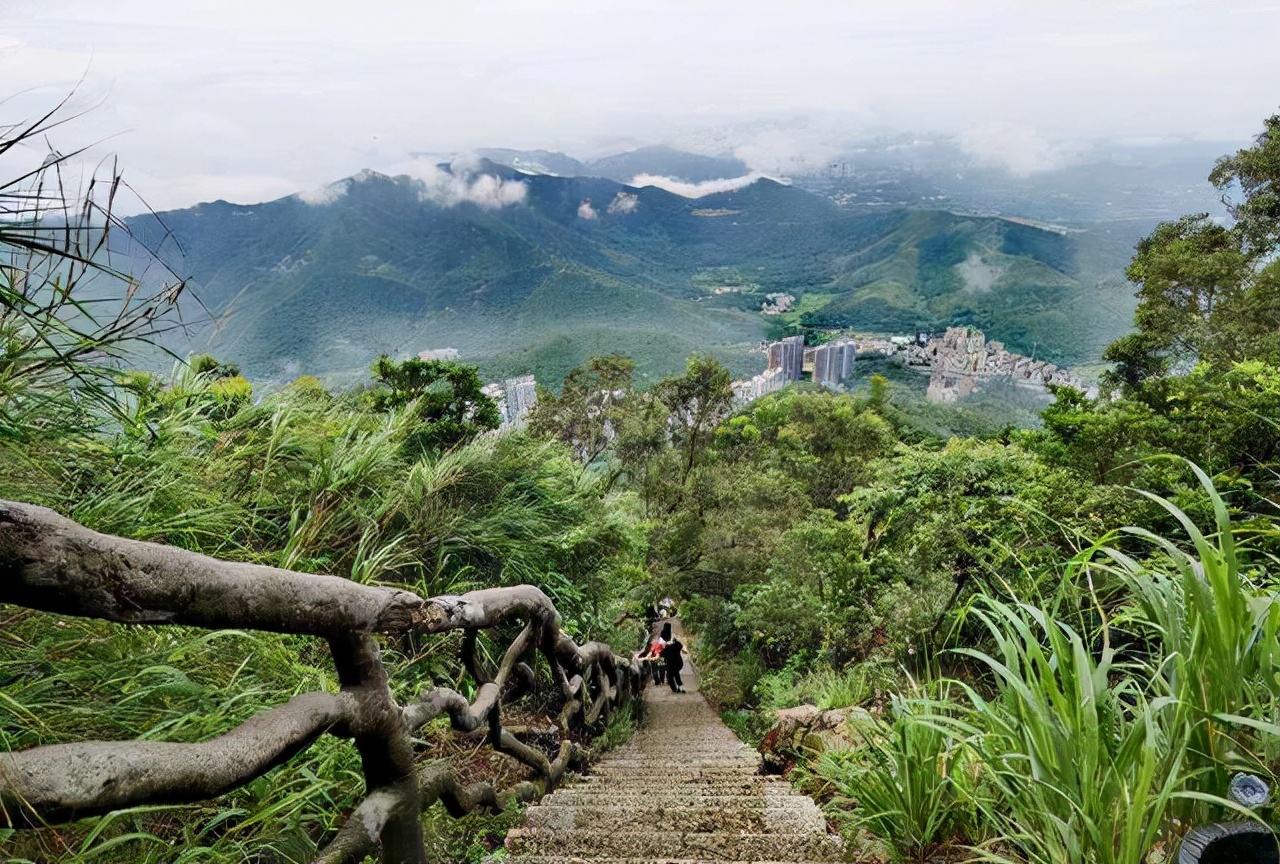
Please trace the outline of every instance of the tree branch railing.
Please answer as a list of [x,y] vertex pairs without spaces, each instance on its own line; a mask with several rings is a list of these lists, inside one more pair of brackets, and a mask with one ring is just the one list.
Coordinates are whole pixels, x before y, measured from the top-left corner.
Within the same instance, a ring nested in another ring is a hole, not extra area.
[[[319,636],[328,640],[341,691],[306,693],[258,714],[221,736],[197,744],[140,741],[68,743],[0,754],[0,828],[36,828],[141,805],[201,802],[234,790],[293,758],[326,733],[352,740],[361,756],[367,795],[314,860],[320,864],[350,864],[376,853],[384,864],[419,864],[426,861],[420,812],[439,800],[454,817],[479,809],[499,810],[512,800],[532,800],[557,785],[570,765],[586,755],[569,735],[573,722],[595,725],[642,688],[645,679],[634,660],[618,656],[604,643],[577,644],[560,629],[555,605],[540,589],[527,585],[425,599],[406,591],[258,565],[223,561],[172,547],[100,534],[37,505],[0,501],[0,602],[48,612],[136,624],[176,624],[215,629],[234,628]],[[463,630],[461,661],[478,686],[473,701],[446,686],[427,690],[407,706],[395,701],[374,636],[445,632]],[[412,733],[442,715],[458,733],[486,729],[488,744],[531,769],[535,778],[501,791],[487,780],[463,785],[449,764],[417,765]],[[559,748],[552,756],[526,743],[502,725],[502,708],[533,691],[535,655],[544,656],[560,689]],[[477,633],[511,622],[524,625],[491,674],[477,657]]]

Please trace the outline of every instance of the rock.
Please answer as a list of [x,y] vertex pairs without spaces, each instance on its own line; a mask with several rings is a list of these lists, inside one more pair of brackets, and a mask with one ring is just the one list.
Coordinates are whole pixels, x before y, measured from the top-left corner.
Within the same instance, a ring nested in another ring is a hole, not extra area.
[[781,774],[788,773],[802,755],[811,755],[834,749],[847,749],[862,741],[859,725],[872,721],[871,714],[864,709],[857,707],[839,709],[819,710],[815,705],[803,705],[777,711],[775,723],[758,746],[767,772]]

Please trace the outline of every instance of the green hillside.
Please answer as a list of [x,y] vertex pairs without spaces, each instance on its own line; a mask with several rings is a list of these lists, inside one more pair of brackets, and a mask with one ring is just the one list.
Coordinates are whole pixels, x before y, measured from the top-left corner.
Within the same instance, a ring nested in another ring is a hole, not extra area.
[[[759,369],[760,360],[747,352],[766,332],[767,318],[758,313],[765,294],[782,291],[801,298],[804,324],[893,332],[938,329],[952,323],[974,324],[1017,349],[1068,364],[1095,361],[1102,346],[1125,330],[1132,306],[1117,277],[1130,250],[998,219],[967,217],[936,211],[848,212],[820,196],[763,179],[735,191],[690,200],[655,188],[633,189],[602,178],[531,176],[489,162],[482,168],[491,181],[525,186],[523,201],[488,209],[466,200],[446,206],[419,181],[367,173],[336,183],[329,203],[310,204],[296,196],[251,206],[219,202],[134,220],[134,231],[159,242],[177,271],[191,277],[196,293],[220,323],[193,333],[176,350],[209,350],[263,380],[286,381],[305,369],[339,381],[360,379],[377,353],[401,355],[452,346],[490,375],[530,371],[550,381],[601,349],[634,355],[642,381],[679,369],[692,351],[711,352],[740,373]],[[581,216],[587,201],[595,218]]]

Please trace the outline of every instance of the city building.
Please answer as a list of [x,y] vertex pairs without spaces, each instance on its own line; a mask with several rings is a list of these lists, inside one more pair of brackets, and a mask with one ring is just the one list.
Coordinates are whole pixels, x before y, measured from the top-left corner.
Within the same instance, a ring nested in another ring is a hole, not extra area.
[[770,344],[767,349],[768,363],[768,369],[781,369],[784,379],[793,381],[802,379],[804,362],[804,337],[800,335],[795,335]]
[[494,401],[497,407],[501,420],[500,428],[505,429],[522,425],[537,401],[536,382],[534,375],[527,375],[485,385],[481,392]]
[[508,422],[512,425],[522,425],[525,418],[535,405],[537,400],[535,377],[532,374],[504,380],[503,385],[506,400]]
[[788,382],[781,369],[773,368],[746,380],[733,381],[731,385],[734,393],[735,401],[741,404],[746,404],[765,395],[782,389]]
[[812,381],[830,388],[837,388],[852,376],[857,346],[853,340],[842,339],[817,346],[813,349]]

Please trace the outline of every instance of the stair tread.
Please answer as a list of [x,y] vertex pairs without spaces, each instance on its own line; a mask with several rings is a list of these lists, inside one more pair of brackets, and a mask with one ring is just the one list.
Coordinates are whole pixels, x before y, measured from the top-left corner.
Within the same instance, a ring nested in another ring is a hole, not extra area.
[[679,694],[655,687],[644,691],[651,723],[578,778],[527,808],[524,825],[508,832],[507,849],[513,864],[730,864],[815,864],[838,861],[843,847],[839,838],[828,833],[826,819],[818,805],[779,777],[760,773],[760,754],[739,740],[696,691],[697,671],[691,664],[685,676],[689,693]]
[[575,829],[556,831],[522,828],[509,831],[506,842],[507,850],[517,854],[589,854],[617,856],[630,853],[653,857],[703,855],[714,858],[757,860],[761,858],[785,859],[798,856],[836,859],[842,846],[837,839],[825,834],[738,833],[725,831],[697,832],[667,832],[650,830],[628,832],[605,829]]

